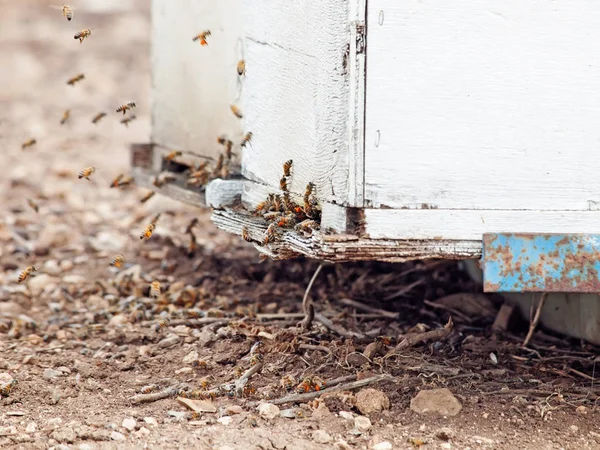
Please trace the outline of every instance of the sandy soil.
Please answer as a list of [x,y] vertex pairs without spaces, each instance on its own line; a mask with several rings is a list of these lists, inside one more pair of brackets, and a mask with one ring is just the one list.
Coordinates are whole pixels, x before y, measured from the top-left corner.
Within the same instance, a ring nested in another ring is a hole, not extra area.
[[[128,172],[128,143],[150,141],[149,9],[146,0],[82,2],[71,24],[42,1],[0,1],[0,161],[2,165],[0,221],[0,386],[15,378],[19,384],[0,398],[0,447],[33,448],[367,449],[406,448],[568,449],[600,448],[600,425],[597,407],[598,390],[594,385],[596,348],[538,331],[528,349],[520,347],[526,330],[522,323],[501,334],[490,329],[501,300],[467,296],[477,305],[473,314],[439,300],[448,295],[479,290],[453,263],[437,262],[390,265],[374,263],[325,266],[310,293],[319,311],[334,322],[334,328],[316,322],[309,332],[297,327],[303,293],[318,264],[304,260],[258,264],[257,252],[238,238],[218,232],[210,223],[209,214],[157,196],[142,206],[139,201],[146,191],[134,188],[111,189],[108,184],[117,174]],[[283,381],[293,376],[292,392],[307,375],[330,386],[346,376],[339,391],[323,395],[320,400],[300,400],[257,411],[257,404],[290,395]],[[150,384],[204,400],[204,411],[193,414],[172,395],[146,404],[131,400]],[[406,333],[440,329],[452,314],[456,326],[445,337],[393,352]],[[434,396],[430,408],[447,408],[447,416],[414,412],[409,405],[418,392],[448,387],[453,397]],[[261,368],[239,396],[226,388],[255,363]],[[136,100],[136,120],[125,128],[114,108],[127,100]],[[352,380],[363,380],[386,373],[390,379],[367,386],[378,391],[364,394],[343,384]],[[185,227],[194,216],[201,222],[194,230],[199,247],[190,255]],[[153,215],[162,214],[153,238],[143,243],[138,236]],[[32,263],[39,267],[38,275],[19,285],[18,273]],[[81,44],[72,38],[77,29],[92,27],[94,33]],[[163,292],[157,300],[149,299],[149,282],[159,280]],[[117,252],[126,256],[126,266],[118,270],[108,265]],[[77,179],[80,169],[96,166],[90,181]],[[367,358],[363,353],[374,342],[382,341],[381,351]],[[86,79],[71,87],[65,81],[82,71]],[[96,125],[90,119],[101,110],[108,115]],[[21,144],[32,137],[38,143],[22,151]],[[72,115],[62,127],[59,122],[66,108]],[[40,207],[36,213],[26,201],[32,198]],[[457,415],[449,416],[455,404],[463,405]],[[250,351],[255,342],[264,343],[257,352]],[[167,316],[171,322],[158,327]]]

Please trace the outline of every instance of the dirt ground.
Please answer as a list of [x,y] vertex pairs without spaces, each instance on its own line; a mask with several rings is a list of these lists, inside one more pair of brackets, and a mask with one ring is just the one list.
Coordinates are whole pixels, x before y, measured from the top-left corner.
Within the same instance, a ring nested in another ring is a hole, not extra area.
[[[0,397],[0,448],[51,448],[350,449],[561,449],[600,448],[600,418],[596,404],[600,390],[594,383],[597,348],[538,330],[528,348],[521,347],[527,328],[522,322],[501,333],[491,328],[502,299],[474,296],[478,289],[454,262],[432,261],[392,265],[379,263],[324,265],[310,293],[320,318],[308,332],[298,327],[303,294],[319,263],[303,260],[258,263],[256,251],[240,239],[217,231],[206,213],[156,196],[144,205],[138,201],[147,192],[136,188],[110,189],[112,178],[128,171],[129,143],[150,141],[149,2],[142,0],[80,1],[72,23],[42,1],[0,1],[0,25],[0,186],[0,387],[15,378],[18,384]],[[318,400],[302,399],[256,410],[258,404],[294,394],[305,376],[314,380],[302,390],[314,394],[315,385],[328,390]],[[418,412],[417,393],[439,388],[449,388],[450,396],[434,390],[429,409],[442,409],[442,414]],[[117,105],[135,99],[137,119],[126,128],[114,111]],[[404,337],[442,328],[452,314],[454,329],[419,344]],[[148,384],[170,394],[157,401],[136,403],[135,398]],[[196,216],[198,249],[190,255],[185,227]],[[146,242],[138,236],[152,216],[161,213],[155,234]],[[176,394],[199,399],[203,410],[194,414],[176,399]],[[230,389],[243,372],[260,368],[241,391]],[[38,274],[19,285],[18,274],[31,263],[39,267]],[[387,374],[386,379],[352,391],[347,384]],[[149,299],[149,283],[160,280],[162,292],[158,299]],[[92,35],[81,44],[72,37],[77,30],[92,27]],[[126,256],[126,266],[118,269],[108,265],[117,252]],[[90,181],[76,177],[87,166],[97,167]],[[86,78],[73,87],[66,80],[82,71]],[[447,295],[464,293],[463,302],[453,303]],[[92,125],[91,118],[103,110],[108,116]],[[21,144],[32,137],[38,143],[22,151]],[[64,109],[70,109],[70,119],[62,126],[60,122]],[[36,213],[26,201],[32,198],[40,207]],[[379,352],[368,354],[379,341]]]

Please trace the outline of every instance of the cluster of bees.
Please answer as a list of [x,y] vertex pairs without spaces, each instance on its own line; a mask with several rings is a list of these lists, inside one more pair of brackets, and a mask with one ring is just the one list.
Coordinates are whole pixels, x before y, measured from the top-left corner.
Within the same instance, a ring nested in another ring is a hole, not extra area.
[[[272,193],[255,207],[253,214],[263,218],[269,223],[265,234],[259,244],[265,246],[275,241],[283,234],[286,229],[292,229],[296,231],[310,234],[314,230],[320,229],[321,210],[315,192],[315,186],[311,181],[307,184],[301,204],[292,197],[288,186],[291,176],[293,161],[288,159],[283,165],[283,174],[279,183],[281,194]],[[248,242],[255,242],[246,226],[242,228],[242,238]]]
[[325,389],[326,385],[325,381],[319,377],[315,376],[306,376],[301,379],[300,383],[298,383],[297,379],[291,375],[287,375],[282,377],[280,381],[280,385],[284,390],[289,391],[295,391],[298,393],[305,393],[313,391],[320,391]]

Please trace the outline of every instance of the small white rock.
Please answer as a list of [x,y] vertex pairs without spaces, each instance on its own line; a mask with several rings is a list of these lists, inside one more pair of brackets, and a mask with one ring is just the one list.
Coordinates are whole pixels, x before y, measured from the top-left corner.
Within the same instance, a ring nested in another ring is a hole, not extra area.
[[122,427],[130,431],[132,431],[134,430],[136,426],[136,420],[130,417],[126,417],[128,418],[123,419],[122,423]]
[[225,426],[230,425],[232,421],[232,417],[230,416],[224,416],[218,419],[217,418],[217,422]]
[[330,434],[323,430],[317,430],[312,433],[312,438],[316,443],[325,444],[329,443],[333,440]]
[[53,428],[58,428],[62,423],[62,419],[58,417],[57,417],[49,420],[48,419],[47,426]]
[[115,431],[113,431],[110,436],[112,440],[119,441],[123,441],[127,438],[122,433]]
[[196,351],[192,351],[183,358],[183,363],[186,364],[191,364],[199,359],[199,356],[197,352]]
[[37,424],[34,422],[29,422],[26,427],[25,432],[28,433],[35,433],[37,430]]
[[393,447],[391,443],[387,441],[383,441],[376,444],[372,447],[372,450],[392,450]]
[[62,278],[62,282],[69,284],[82,284],[86,282],[86,278],[84,276],[80,275],[67,275]]
[[79,450],[92,450],[92,446],[88,444],[82,443],[84,444],[80,444],[78,447]]
[[269,403],[262,403],[257,407],[258,413],[259,411],[260,416],[268,420],[272,420],[277,417],[279,416],[280,410],[277,406]]
[[149,435],[151,433],[150,430],[144,427],[141,427],[137,433],[137,434],[141,436],[145,435]]
[[43,371],[43,376],[46,380],[50,380],[59,377],[63,375],[63,372],[55,369],[48,368]]
[[146,417],[143,419],[146,424],[153,426],[158,426],[158,424],[157,420],[153,417]]
[[346,411],[340,411],[339,414],[340,417],[346,420],[354,421],[354,415],[352,412]]
[[369,430],[372,426],[371,422],[369,418],[364,416],[357,416],[354,420],[354,425],[356,429],[362,432],[365,432]]

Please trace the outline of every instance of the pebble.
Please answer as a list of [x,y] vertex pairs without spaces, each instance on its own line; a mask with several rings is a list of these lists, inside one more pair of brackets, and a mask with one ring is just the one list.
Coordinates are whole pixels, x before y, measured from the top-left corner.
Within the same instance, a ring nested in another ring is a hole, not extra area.
[[35,245],[38,248],[55,248],[67,246],[75,236],[71,227],[65,224],[59,223],[57,224],[47,224],[45,228],[40,233]]
[[62,282],[69,284],[83,284],[86,282],[86,278],[84,276],[80,275],[67,275],[62,278]]
[[452,439],[454,437],[454,433],[453,430],[447,427],[442,427],[444,428],[441,428],[435,432],[435,436],[439,439],[444,441],[448,441]]
[[153,426],[158,426],[158,424],[157,420],[153,417],[144,417],[143,419],[146,424]]
[[367,415],[390,409],[390,401],[386,394],[379,390],[371,388],[360,390],[356,395],[356,407],[362,414]]
[[285,409],[280,411],[280,417],[290,419],[296,419],[297,417],[297,413],[298,409],[296,408],[288,408],[290,409]]
[[199,355],[196,351],[192,351],[186,355],[183,359],[183,363],[186,364],[190,364],[199,359]]
[[48,260],[44,263],[43,268],[42,268],[44,272],[49,274],[52,275],[57,275],[61,273],[61,269],[57,260]]
[[136,420],[131,417],[126,417],[128,418],[123,419],[122,423],[122,427],[130,431],[130,432],[134,430],[136,427]]
[[359,367],[365,364],[370,362],[368,358],[362,354],[360,353],[352,353],[348,355],[346,359],[347,363],[355,367]]
[[578,414],[585,415],[588,413],[588,409],[586,406],[582,405],[581,405],[576,408],[576,411]]
[[382,441],[384,442],[380,442],[372,446],[372,450],[392,450],[393,447],[391,443],[387,441]]
[[119,441],[123,441],[127,438],[121,433],[113,430],[110,436],[112,440]]
[[79,450],[92,450],[92,446],[88,444],[82,443],[84,444],[80,444],[78,447]]
[[258,413],[259,411],[260,416],[268,420],[272,420],[279,416],[281,410],[277,406],[269,403],[262,403],[257,407]]
[[330,434],[323,430],[317,430],[312,433],[312,440],[316,442],[321,444],[325,444],[330,443],[333,439],[331,435]]
[[231,415],[240,414],[243,412],[243,408],[241,406],[237,405],[230,405],[232,406],[228,406],[225,411],[229,414]]
[[35,433],[37,430],[37,426],[36,422],[32,422],[29,422],[26,427],[25,430],[26,433]]
[[232,421],[232,417],[230,416],[224,416],[218,419],[217,418],[217,422],[225,426],[230,425]]
[[458,399],[453,395],[449,389],[445,388],[440,389],[422,390],[411,400],[410,405],[411,410],[419,414],[438,414],[444,416],[455,416],[461,411],[462,406]]
[[57,279],[47,274],[42,273],[30,279],[27,285],[32,296],[38,296],[45,290],[52,291],[56,286]]
[[169,348],[174,346],[179,343],[180,339],[177,335],[168,335],[170,336],[162,340],[157,344],[159,348]]
[[59,264],[60,266],[61,271],[66,272],[72,270],[74,266],[74,263],[70,260],[61,260]]
[[77,437],[75,431],[70,427],[66,427],[55,430],[51,433],[50,437],[61,443],[73,443]]
[[185,418],[186,414],[185,412],[170,410],[168,411],[168,415],[177,419],[181,420]]
[[210,327],[205,327],[196,335],[197,339],[197,343],[198,347],[205,347],[209,344],[217,339],[217,337],[215,333],[208,328]]
[[102,231],[97,233],[95,237],[90,237],[89,240],[92,247],[95,250],[99,252],[116,252],[120,250],[125,246],[127,242],[127,238],[122,234],[112,232]]
[[137,434],[140,436],[149,435],[151,433],[150,430],[142,426],[138,431]]
[[49,420],[48,419],[47,426],[53,428],[58,428],[62,423],[62,419],[58,417],[57,417]]
[[5,427],[0,427],[0,436],[17,434],[17,430],[15,426],[9,426]]
[[13,378],[9,373],[5,372],[1,373],[0,374],[0,383],[4,384],[7,383],[13,379]]
[[352,412],[346,411],[341,411],[338,413],[341,418],[352,421],[354,420],[354,415]]
[[362,432],[365,432],[369,430],[372,426],[371,422],[369,418],[364,416],[357,416],[354,420],[354,425],[356,429]]
[[333,415],[329,409],[327,407],[324,402],[320,402],[316,410],[312,413],[312,418],[317,419],[324,419]]
[[579,431],[579,427],[575,425],[571,425],[570,427],[570,431],[574,433],[578,433]]

